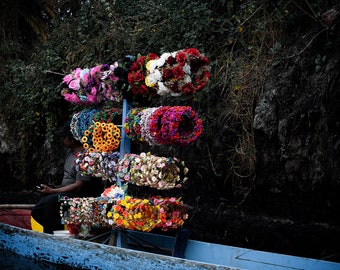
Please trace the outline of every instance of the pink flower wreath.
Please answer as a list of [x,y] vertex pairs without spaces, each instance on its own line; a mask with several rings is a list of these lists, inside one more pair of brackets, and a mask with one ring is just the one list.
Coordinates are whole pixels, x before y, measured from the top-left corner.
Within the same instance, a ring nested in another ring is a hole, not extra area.
[[196,141],[201,134],[203,130],[203,123],[201,118],[199,118],[197,113],[189,106],[165,106],[160,108],[153,113],[150,118],[149,127],[150,133],[155,139],[159,144],[168,144],[185,145],[190,144]]

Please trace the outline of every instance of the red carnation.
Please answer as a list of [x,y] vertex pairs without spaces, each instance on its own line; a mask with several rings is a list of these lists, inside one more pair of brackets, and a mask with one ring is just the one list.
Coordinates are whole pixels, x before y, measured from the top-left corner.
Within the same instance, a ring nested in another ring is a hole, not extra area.
[[173,65],[176,61],[176,60],[173,56],[169,56],[166,61],[167,64],[169,65]]
[[182,92],[185,94],[189,94],[194,93],[195,89],[193,85],[189,82],[185,84],[182,86]]
[[184,72],[182,68],[178,66],[176,67],[175,67],[172,69],[173,75],[174,78],[178,80],[179,79],[183,77],[184,76]]
[[136,64],[140,67],[138,68],[145,66],[145,62],[146,56],[142,56],[138,57],[135,63],[138,63]]
[[132,78],[132,82],[143,82],[145,79],[144,74],[139,70],[131,75],[133,76]]
[[196,91],[200,91],[202,89],[206,86],[206,82],[200,82],[202,83],[196,86]]
[[186,62],[186,54],[183,52],[178,52],[176,56],[176,59],[180,66],[184,66]]
[[138,90],[139,94],[144,95],[148,94],[148,89],[146,85],[145,84],[141,84],[138,88]]
[[147,56],[147,60],[149,61],[152,60],[157,59],[160,57],[158,55],[153,53],[149,53]]
[[208,65],[210,63],[207,57],[203,56],[201,56],[201,58],[203,65]]
[[176,83],[174,83],[169,86],[169,87],[172,92],[176,93],[180,92],[178,86],[178,84]]
[[171,69],[164,69],[163,72],[163,76],[165,80],[168,80],[172,78],[173,77],[173,73]]
[[130,71],[136,71],[140,69],[140,67],[138,63],[137,62],[133,62],[130,67]]
[[206,82],[210,79],[211,75],[209,71],[204,71],[202,77],[202,79]]
[[193,56],[200,56],[200,54],[199,50],[198,50],[195,48],[191,48],[183,50],[185,52]]

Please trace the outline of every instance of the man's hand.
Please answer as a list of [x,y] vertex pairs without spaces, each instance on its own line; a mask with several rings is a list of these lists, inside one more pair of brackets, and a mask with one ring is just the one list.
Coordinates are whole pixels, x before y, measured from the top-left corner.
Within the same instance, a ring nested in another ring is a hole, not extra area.
[[84,181],[78,180],[74,183],[66,186],[56,188],[52,188],[44,184],[41,184],[41,189],[38,189],[38,191],[44,194],[62,193],[65,192],[72,192],[80,190],[83,185],[84,185]]
[[41,186],[41,189],[38,189],[38,191],[45,194],[49,194],[53,193],[53,189],[48,186],[44,184],[39,185]]

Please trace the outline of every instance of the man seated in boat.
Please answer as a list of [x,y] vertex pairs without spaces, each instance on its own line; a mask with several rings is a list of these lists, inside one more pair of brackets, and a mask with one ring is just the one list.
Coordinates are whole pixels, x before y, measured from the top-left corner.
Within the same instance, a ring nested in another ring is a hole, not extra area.
[[46,195],[36,204],[31,213],[33,219],[43,227],[43,232],[53,234],[53,231],[63,228],[62,227],[61,223],[59,198],[64,196],[71,197],[98,197],[103,191],[103,185],[101,179],[99,178],[81,175],[81,172],[76,170],[75,164],[76,156],[78,152],[84,151],[82,143],[75,139],[70,129],[70,123],[67,123],[64,127],[56,132],[56,135],[63,138],[64,145],[68,148],[65,159],[64,166],[64,173],[61,186],[53,188],[43,184],[37,187],[38,191]]

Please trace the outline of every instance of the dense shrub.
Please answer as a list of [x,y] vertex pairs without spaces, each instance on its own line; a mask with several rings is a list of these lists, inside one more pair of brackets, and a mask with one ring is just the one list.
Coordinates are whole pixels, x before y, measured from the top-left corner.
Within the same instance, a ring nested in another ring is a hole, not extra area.
[[239,195],[243,199],[252,188],[255,175],[255,150],[252,127],[253,113],[253,104],[260,93],[267,69],[273,62],[274,56],[283,51],[284,40],[277,38],[291,28],[290,20],[301,21],[305,19],[306,25],[312,22],[314,27],[321,27],[317,16],[328,7],[321,1],[314,1],[312,5],[307,1],[301,6],[292,1],[237,1],[229,0],[199,1],[158,1],[150,0],[126,1],[89,1],[66,1],[68,5],[61,6],[59,1],[55,11],[56,16],[49,26],[50,32],[47,41],[28,51],[19,43],[12,44],[7,41],[1,43],[1,52],[7,52],[2,57],[0,72],[2,85],[0,95],[0,114],[4,115],[4,120],[10,131],[10,139],[16,143],[11,155],[6,159],[7,165],[5,170],[11,171],[9,181],[15,180],[21,184],[16,187],[29,187],[33,181],[47,181],[44,177],[49,176],[51,181],[55,180],[57,175],[55,169],[59,161],[60,145],[53,136],[53,130],[79,108],[65,103],[60,94],[62,76],[77,67],[89,67],[103,63],[110,63],[122,59],[127,55],[145,54],[149,52],[160,53],[191,47],[196,47],[210,59],[212,77],[209,87],[199,94],[179,100],[165,99],[153,101],[152,106],[163,103],[191,105],[200,114],[204,122],[204,133],[196,145],[186,151],[174,148],[152,150],[171,155],[178,155],[190,163],[192,181],[204,181],[204,186]]

